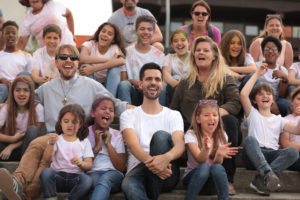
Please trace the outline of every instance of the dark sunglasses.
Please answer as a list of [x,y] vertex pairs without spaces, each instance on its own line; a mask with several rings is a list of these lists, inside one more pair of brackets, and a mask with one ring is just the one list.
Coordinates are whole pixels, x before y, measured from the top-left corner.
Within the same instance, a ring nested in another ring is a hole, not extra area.
[[74,54],[72,55],[65,54],[61,54],[57,56],[56,55],[56,59],[67,60],[69,57],[71,61],[75,61],[80,59],[79,58],[78,56]]
[[194,12],[192,13],[196,16],[202,15],[204,17],[210,15],[206,12]]

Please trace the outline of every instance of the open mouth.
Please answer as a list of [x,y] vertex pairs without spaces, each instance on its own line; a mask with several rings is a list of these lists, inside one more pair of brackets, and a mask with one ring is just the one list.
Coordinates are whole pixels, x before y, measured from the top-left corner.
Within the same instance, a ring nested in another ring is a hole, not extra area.
[[110,116],[104,116],[103,115],[102,120],[108,122],[110,118]]

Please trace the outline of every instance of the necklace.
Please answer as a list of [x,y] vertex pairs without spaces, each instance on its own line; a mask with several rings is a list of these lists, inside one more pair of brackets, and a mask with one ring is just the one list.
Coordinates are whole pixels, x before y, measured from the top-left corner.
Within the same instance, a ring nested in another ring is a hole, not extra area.
[[64,106],[65,106],[68,100],[67,97],[68,94],[76,82],[77,81],[77,77],[76,79],[68,90],[69,91],[65,92],[65,87],[63,85],[63,80],[61,80],[60,84],[61,82],[61,87],[63,92],[64,98],[62,102]]

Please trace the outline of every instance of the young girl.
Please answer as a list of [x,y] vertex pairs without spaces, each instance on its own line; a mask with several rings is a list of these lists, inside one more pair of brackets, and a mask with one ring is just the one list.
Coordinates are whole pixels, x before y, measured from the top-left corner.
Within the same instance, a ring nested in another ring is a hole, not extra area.
[[[295,125],[297,125],[297,124],[300,119],[300,87],[298,87],[292,92],[291,97],[291,104],[293,112],[293,113],[286,116],[285,119],[286,119],[291,123]],[[300,152],[300,136],[297,136],[293,134],[291,134],[287,132],[284,132],[280,134],[280,140],[281,147],[285,148],[290,147],[296,147],[299,152]],[[296,162],[287,169],[295,171],[300,171],[300,158],[298,158]]]
[[57,198],[57,192],[69,192],[68,199],[77,200],[75,199],[81,200],[87,195],[92,185],[92,181],[90,177],[83,172],[92,169],[92,162],[93,152],[89,140],[86,138],[89,133],[88,127],[84,125],[85,115],[84,110],[77,104],[69,104],[61,109],[57,122],[55,126],[57,134],[53,134],[48,141],[49,144],[46,149],[47,155],[53,155],[50,168],[45,168],[40,175],[41,184],[45,200],[51,198]]
[[39,129],[44,121],[44,113],[43,106],[35,101],[34,89],[33,82],[29,76],[18,76],[12,83],[9,92],[8,100],[0,110],[0,160],[13,160],[15,161],[20,159],[28,146],[30,142],[39,136]]
[[[246,45],[246,41],[244,36],[240,31],[236,30],[231,30],[227,32],[226,32],[222,38],[221,43],[221,51],[226,63],[229,67],[229,69],[234,77],[237,79],[237,86],[244,85],[245,83],[250,77],[246,78],[247,75],[256,71],[256,66],[254,61],[251,55],[245,51],[247,47]],[[240,83],[243,82],[243,84]]]
[[166,57],[167,66],[163,66],[163,71],[164,79],[167,84],[167,94],[169,98],[169,104],[172,100],[172,96],[173,98],[174,91],[180,80],[186,73],[189,69],[189,58],[190,52],[188,49],[189,45],[186,33],[181,29],[177,29],[177,30],[173,32],[170,38],[170,42],[171,46],[175,52],[176,53],[168,54]]
[[111,92],[115,96],[116,96],[118,84],[120,80],[121,75],[119,66],[123,65],[125,62],[124,57],[125,53],[123,37],[118,27],[114,24],[107,22],[99,26],[92,39],[83,43],[81,49],[80,62],[84,64],[88,64],[81,67],[79,71],[81,75],[88,76],[94,74],[94,79],[106,86],[107,90]]
[[95,157],[92,170],[88,174],[92,178],[93,182],[94,190],[90,199],[93,200],[100,200],[98,199],[106,200],[110,197],[110,192],[116,192],[120,190],[120,186],[123,179],[123,174],[121,173],[125,171],[125,152],[124,143],[121,135],[119,131],[111,128],[109,126],[112,122],[114,118],[114,102],[108,96],[103,98],[99,98],[94,101],[92,105],[91,116],[94,120],[94,124],[89,127],[89,134],[88,138],[92,145]]
[[183,184],[187,187],[186,198],[188,200],[194,200],[201,191],[211,194],[217,192],[218,196],[218,199],[229,199],[229,193],[227,175],[222,163],[224,158],[230,158],[237,153],[237,147],[228,147],[232,144],[227,142],[227,137],[220,119],[219,107],[216,100],[200,100],[194,111],[192,117],[192,123],[190,128],[185,135],[185,142],[187,146],[188,158],[187,168],[185,171],[183,178]]

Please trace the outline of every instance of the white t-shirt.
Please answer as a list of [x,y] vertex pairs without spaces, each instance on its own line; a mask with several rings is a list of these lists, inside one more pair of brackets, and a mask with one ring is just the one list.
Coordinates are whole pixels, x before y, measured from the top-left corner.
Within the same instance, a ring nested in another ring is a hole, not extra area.
[[253,58],[250,53],[246,53],[245,57],[244,66],[247,66],[252,63],[255,64],[255,62]]
[[163,53],[159,50],[153,46],[151,46],[151,49],[146,53],[141,53],[136,50],[135,45],[132,45],[126,48],[126,55],[125,64],[121,69],[121,71],[127,71],[128,79],[139,79],[139,74],[140,70],[144,64],[148,63],[153,62],[157,64],[161,67],[166,66],[165,62],[164,53]]
[[[109,59],[114,57],[115,54],[120,52],[121,51],[118,46],[118,45],[115,44],[111,45],[105,54],[101,54],[98,49],[98,42],[94,41],[95,40],[91,40],[83,43],[82,46],[86,47],[89,51],[89,56],[97,56],[97,57]],[[95,80],[96,79],[98,82],[105,83],[106,79],[106,77],[107,69],[105,69],[94,73]]]
[[[154,133],[160,130],[165,131],[171,134],[176,131],[183,131],[183,120],[180,113],[177,111],[172,110],[164,106],[163,109],[160,113],[151,115],[146,113],[142,110],[141,106],[140,106],[133,109],[129,109],[123,112],[120,117],[120,130],[121,132],[128,128],[133,129],[138,139],[140,145],[146,152],[150,152],[150,142],[152,137]],[[141,162],[128,150],[129,155],[128,159],[128,163],[127,170],[128,172]]]
[[57,141],[54,145],[54,151],[55,153],[52,159],[51,168],[55,170],[56,171],[63,171],[63,172],[79,174],[84,173],[84,172],[81,168],[76,165],[73,165],[70,160],[76,156],[80,158],[82,160],[85,158],[90,158],[94,157],[90,142],[87,138],[81,141],[77,138],[78,139],[73,142],[69,142],[65,140],[64,139],[62,135],[59,135]]
[[43,41],[43,29],[46,25],[50,24],[54,24],[58,25],[61,29],[61,40],[60,45],[65,44],[70,44],[75,45],[74,41],[73,40],[73,36],[67,25],[66,17],[62,16],[66,14],[66,7],[60,3],[57,2],[52,0],[50,0],[46,3],[45,3],[43,7],[41,12],[37,14],[32,14],[32,8],[25,17],[22,23],[20,30],[20,36],[24,36],[25,37],[30,35],[34,35],[36,38],[40,47],[46,46],[45,45]]
[[[93,162],[93,167],[91,171],[100,171],[117,170],[113,165],[110,159],[110,158],[106,145],[105,146],[103,139],[102,142],[102,148],[98,153],[96,157]],[[113,147],[118,154],[123,153],[125,153],[125,149],[123,140],[122,136],[119,131],[111,128],[109,128],[109,131],[111,135],[111,143]],[[88,138],[91,144],[92,148],[94,148],[96,144],[95,139],[94,132],[91,125],[90,125],[89,129],[89,133]]]
[[188,54],[183,62],[179,57],[178,57],[176,53],[172,54],[169,54],[165,56],[165,60],[166,66],[170,67],[171,69],[171,75],[174,76],[179,76],[181,79],[189,70],[189,58],[190,52],[188,52]]
[[273,113],[271,117],[265,117],[260,114],[258,110],[253,107],[252,106],[249,116],[246,118],[248,126],[248,134],[249,136],[253,136],[258,142],[260,146],[261,147],[272,148],[270,149],[278,150],[279,146],[278,141],[279,143],[279,138],[280,134],[283,130],[284,127],[288,121],[279,115],[274,115]]
[[55,57],[51,57],[48,55],[46,47],[44,47],[37,49],[33,54],[33,68],[34,70],[38,70],[40,72],[40,76],[47,76],[52,78],[56,78],[60,75],[55,63]]
[[4,78],[12,82],[20,72],[26,71],[30,73],[31,73],[32,69],[32,59],[31,55],[23,51],[19,50],[18,51],[11,53],[6,52],[4,51],[0,51],[0,78]]
[[[17,114],[16,123],[16,132],[25,131],[26,131],[28,121],[29,113],[27,110],[26,112]],[[6,125],[7,121],[7,117],[8,113],[7,108],[7,104],[5,104],[0,110],[0,126],[2,126]],[[44,109],[42,105],[38,103],[35,108],[35,109],[37,116],[37,122],[44,122]]]
[[293,71],[291,70],[295,71],[296,75],[295,77],[296,79],[300,79],[300,62],[295,62],[297,63],[293,63],[289,69],[287,70],[289,71]]
[[[274,70],[279,70],[279,65],[277,63],[275,69],[268,69],[268,71],[262,76],[258,79],[258,82],[264,82],[269,83],[272,87],[274,91],[275,96],[278,96],[278,87],[282,79],[280,78],[276,79],[272,77]],[[286,68],[282,66],[281,65],[281,69],[285,74],[288,74],[288,72]],[[256,63],[257,67],[259,67],[262,63],[264,61],[260,61]]]
[[[300,120],[300,116],[294,116],[291,114],[290,114],[285,117],[284,118],[286,119],[292,124],[296,126],[297,125],[299,120]],[[300,144],[300,135],[289,134],[290,138],[290,141],[296,144]]]

